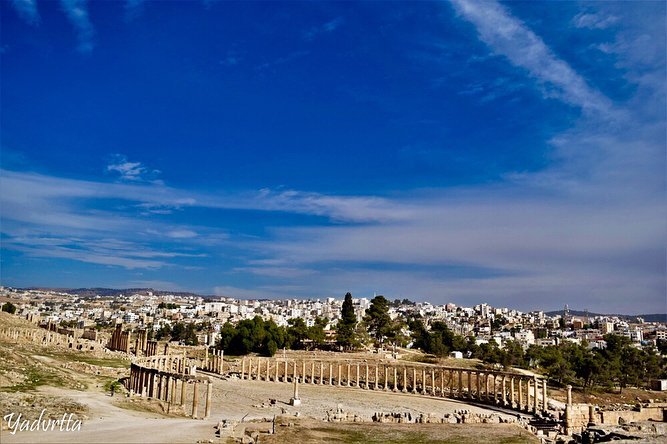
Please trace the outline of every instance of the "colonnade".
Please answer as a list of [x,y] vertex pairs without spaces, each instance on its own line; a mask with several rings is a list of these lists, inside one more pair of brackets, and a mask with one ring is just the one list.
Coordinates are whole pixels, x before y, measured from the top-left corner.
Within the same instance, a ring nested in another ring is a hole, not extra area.
[[131,332],[128,331],[124,332],[122,330],[122,324],[117,324],[111,338],[107,346],[110,350],[121,351],[126,353],[130,353],[131,337]]
[[[189,414],[194,419],[207,419],[210,415],[212,391],[212,380],[205,376],[196,376],[196,366],[190,364],[190,360],[183,355],[158,355],[145,358],[139,358],[132,362],[127,386],[131,396],[136,395],[161,401],[166,403],[167,412],[177,406],[182,408],[187,413],[186,399],[191,386],[192,402]],[[199,399],[201,395],[205,396],[204,412],[202,416],[199,410]],[[200,387],[203,383],[206,387],[206,393],[200,395]]]
[[277,382],[290,382],[298,378],[302,383],[334,386],[351,387],[367,390],[377,390],[417,394],[428,396],[445,397],[487,403],[503,407],[534,413],[547,410],[548,404],[546,379],[507,372],[421,365],[379,364],[371,364],[367,362],[299,360],[267,358],[241,358],[240,378]]
[[0,336],[16,341],[23,340],[43,345],[56,346],[78,350],[95,350],[104,348],[104,341],[100,339],[93,340],[72,334],[65,334],[59,333],[50,329],[40,329],[20,327],[7,327],[5,328],[0,328]]

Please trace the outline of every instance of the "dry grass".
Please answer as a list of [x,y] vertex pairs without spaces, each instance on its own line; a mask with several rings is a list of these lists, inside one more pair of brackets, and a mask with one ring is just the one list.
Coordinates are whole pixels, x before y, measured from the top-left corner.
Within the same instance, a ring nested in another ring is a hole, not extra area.
[[261,442],[268,443],[297,442],[302,443],[366,443],[370,444],[393,443],[408,443],[412,444],[427,443],[450,443],[455,444],[496,443],[506,444],[533,443],[540,442],[537,438],[527,431],[517,426],[509,424],[482,424],[472,425],[450,424],[399,424],[377,423],[331,423],[307,419],[279,418],[277,422],[275,435],[262,435]]

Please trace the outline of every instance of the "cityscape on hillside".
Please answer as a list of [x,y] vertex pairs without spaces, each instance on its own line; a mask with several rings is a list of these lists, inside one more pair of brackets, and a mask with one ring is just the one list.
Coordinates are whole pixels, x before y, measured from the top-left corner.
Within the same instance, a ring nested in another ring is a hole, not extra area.
[[[0,287],[0,301],[13,303],[21,316],[34,316],[46,322],[51,321],[61,326],[88,329],[124,323],[131,328],[152,328],[155,333],[164,325],[183,322],[206,327],[198,329],[198,344],[214,345],[225,322],[233,324],[259,316],[266,321],[272,320],[279,326],[288,326],[291,319],[302,318],[307,327],[312,327],[318,318],[325,319],[324,331],[333,331],[340,318],[343,299],[331,298],[311,300],[245,300],[196,296],[180,296],[161,291],[145,290],[135,293],[118,291],[118,296],[89,295],[82,297],[67,292],[17,289]],[[566,342],[580,343],[585,340],[589,347],[605,348],[603,336],[610,333],[625,336],[638,345],[656,345],[658,340],[667,341],[667,320],[663,314],[661,322],[647,322],[641,317],[623,317],[603,315],[583,316],[572,315],[567,307],[560,313],[549,315],[542,311],[525,313],[505,307],[492,307],[487,304],[479,304],[472,307],[460,307],[450,303],[437,306],[430,303],[396,299],[391,302],[388,313],[392,320],[419,316],[428,325],[437,321],[445,322],[454,333],[466,337],[473,337],[478,345],[494,340],[501,348],[506,341],[516,341],[525,347],[532,345],[557,345]],[[353,298],[354,310],[357,320],[362,321],[373,298]]]

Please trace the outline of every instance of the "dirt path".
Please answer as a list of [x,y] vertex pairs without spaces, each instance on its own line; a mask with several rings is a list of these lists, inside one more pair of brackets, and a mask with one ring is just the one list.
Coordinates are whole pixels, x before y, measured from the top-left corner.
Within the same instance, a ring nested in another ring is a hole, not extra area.
[[199,440],[207,441],[214,438],[214,426],[218,421],[208,420],[204,421],[185,418],[165,418],[157,414],[128,410],[112,405],[113,398],[105,394],[92,392],[81,392],[51,388],[42,391],[47,394],[66,396],[89,407],[88,420],[83,421],[80,431],[47,431],[21,432],[11,435],[8,430],[4,430],[0,439],[1,443],[119,443],[193,443]]

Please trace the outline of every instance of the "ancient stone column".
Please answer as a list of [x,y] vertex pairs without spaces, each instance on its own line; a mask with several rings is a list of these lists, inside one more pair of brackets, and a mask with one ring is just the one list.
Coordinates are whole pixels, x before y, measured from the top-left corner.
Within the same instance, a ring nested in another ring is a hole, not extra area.
[[489,373],[488,375],[487,373],[486,386],[486,396],[487,402],[493,402],[495,394],[495,374],[491,373]]
[[378,390],[378,382],[379,376],[378,378],[379,371],[378,366],[376,363],[375,370],[374,388],[374,390]]
[[332,386],[333,384],[333,364],[331,363],[329,363],[329,385]]
[[245,379],[244,378],[245,370],[245,358],[242,358],[241,373],[241,380]]
[[311,384],[315,384],[315,361],[312,361],[311,364],[311,378],[310,382]]
[[422,379],[421,394],[425,394],[426,392],[426,369],[424,368],[422,368]]
[[305,385],[306,381],[306,364],[305,359],[302,363],[302,373],[301,378],[302,376],[302,381]]
[[434,396],[435,396],[436,392],[435,383],[435,372],[433,368],[431,370],[431,395]]
[[133,391],[134,393],[134,385],[136,377],[135,376],[135,369],[133,365],[131,365],[130,377],[128,383],[128,389],[130,390],[130,394],[132,394]]
[[402,387],[401,391],[402,393],[406,393],[407,391],[407,368],[405,367],[403,367],[403,372]]
[[531,408],[530,395],[531,397],[531,381],[530,379],[526,379],[526,400],[525,407],[528,412]]
[[356,375],[355,373],[356,378],[355,383],[355,387],[358,388],[360,387],[360,363],[356,363]]
[[295,406],[299,406],[301,403],[299,396],[298,389],[299,378],[297,376],[294,380],[294,393],[292,398],[290,402],[291,405]]
[[477,391],[477,399],[481,401],[481,376],[480,372],[478,372],[476,373]]
[[207,386],[207,390],[205,408],[205,414],[204,419],[206,419],[210,417],[211,404],[212,392],[212,383],[208,381]]
[[369,378],[369,367],[367,362],[366,361],[365,368],[365,389],[370,389]]
[[342,386],[342,376],[341,378],[342,372],[342,365],[340,364],[338,364],[338,386]]
[[170,400],[170,404],[174,405],[176,401],[177,385],[177,380],[176,378],[172,378],[172,384],[170,390],[171,396]]
[[284,373],[283,378],[283,382],[287,382],[288,380],[288,362],[289,361],[285,360]]
[[324,384],[324,364],[321,360],[320,363],[320,367],[319,365],[320,373],[319,384],[322,385]]
[[[462,370],[458,370],[458,395],[459,399],[464,397],[463,392],[463,372]],[[470,379],[470,376],[468,372],[468,376]],[[470,385],[470,380],[468,382]],[[453,379],[453,374],[452,377]]]
[[572,405],[572,387],[571,385],[567,385],[567,405]]
[[512,375],[510,378],[510,393],[509,406],[510,408],[514,408],[515,396],[515,391],[514,378]]
[[351,385],[351,365],[348,361],[347,366],[347,386],[350,387]]
[[150,387],[149,392],[149,397],[151,398],[155,398],[157,387],[157,376],[155,371],[151,369],[150,372],[149,383]]
[[502,383],[502,405],[505,406],[507,405],[507,392],[506,379],[506,375],[503,375],[501,385]]
[[533,413],[537,413],[538,411],[538,402],[539,398],[538,391],[538,381],[537,377],[534,377],[534,396]]
[[181,407],[185,407],[186,397],[186,391],[187,383],[185,379],[182,379],[181,382],[181,394],[180,405]]
[[417,376],[416,369],[417,368],[413,367],[413,376],[412,389],[412,393],[415,394],[417,393]]
[[472,373],[471,371],[467,371],[467,384],[468,392],[466,397],[471,399],[473,398],[472,385]]
[[169,402],[171,391],[170,393],[172,383],[170,374],[169,376],[168,374],[165,379],[166,379],[164,398],[165,401]]
[[192,419],[197,419],[198,415],[198,390],[199,382],[195,380],[194,384],[193,393],[192,414]]
[[223,374],[224,372],[224,350],[220,350],[220,372],[218,373]]
[[394,365],[393,370],[394,370],[393,381],[393,386],[392,391],[397,393],[398,387],[397,381],[398,379],[397,369]]
[[249,358],[248,369],[248,375],[247,379],[252,381],[253,375],[252,371],[253,367],[253,359],[251,358]]
[[518,410],[522,410],[523,404],[523,383],[522,385],[523,378],[518,377],[520,378],[517,378],[518,386],[518,395],[517,408]]
[[445,397],[445,371],[444,369],[440,369],[440,379],[441,383],[440,388],[440,393],[441,397]]
[[389,389],[388,385],[389,373],[389,369],[385,364],[384,369],[384,382],[383,387],[384,391],[388,391]]

